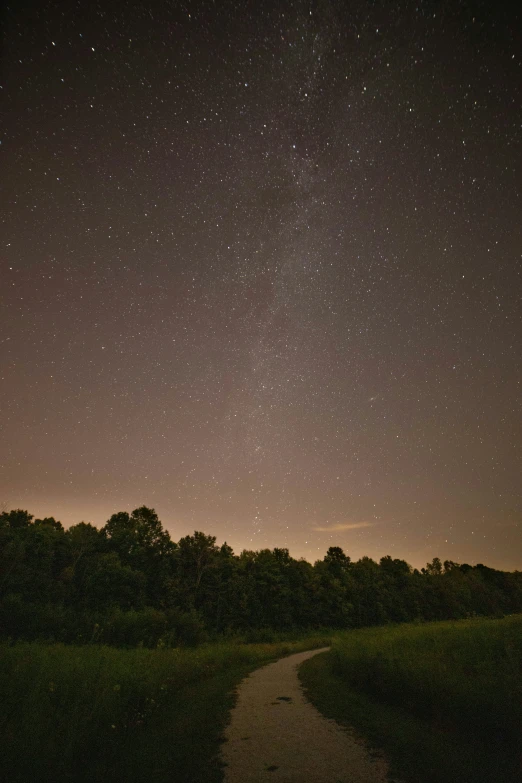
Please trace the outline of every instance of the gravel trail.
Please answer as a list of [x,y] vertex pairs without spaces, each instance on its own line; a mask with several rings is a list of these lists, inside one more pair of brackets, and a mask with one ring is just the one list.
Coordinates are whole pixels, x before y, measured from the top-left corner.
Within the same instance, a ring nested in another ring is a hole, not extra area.
[[265,780],[277,783],[387,783],[387,764],[382,758],[370,753],[363,743],[334,721],[324,717],[305,697],[297,675],[297,668],[302,662],[319,653],[326,652],[329,647],[291,655],[255,671],[239,685],[237,702],[231,714],[231,721],[226,731],[226,741],[222,747],[222,758],[225,763],[225,783],[260,783]]

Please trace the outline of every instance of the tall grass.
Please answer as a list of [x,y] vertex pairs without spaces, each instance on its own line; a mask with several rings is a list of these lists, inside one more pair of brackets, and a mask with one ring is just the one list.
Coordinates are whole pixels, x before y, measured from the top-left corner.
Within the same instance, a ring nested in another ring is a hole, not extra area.
[[300,667],[300,676],[312,701],[324,714],[356,729],[376,747],[385,750],[397,778],[415,783],[519,783],[522,777],[522,614],[501,619],[482,619],[374,628],[342,633],[333,638],[331,653],[313,658]]
[[227,710],[232,704],[231,689],[249,671],[276,657],[328,643],[328,638],[314,636],[295,643],[283,642],[268,644],[215,644],[194,649],[124,650],[100,646],[43,645],[32,642],[0,647],[0,754],[5,779],[17,783],[35,780],[43,769],[52,781],[83,781],[124,779],[128,781],[169,780],[219,780],[219,767],[215,759],[216,743],[226,721]]
[[398,706],[438,727],[451,731],[455,729],[483,740],[520,741],[522,737],[522,615],[501,619],[481,619],[363,630],[340,637],[333,642],[333,671],[351,686],[393,706]]

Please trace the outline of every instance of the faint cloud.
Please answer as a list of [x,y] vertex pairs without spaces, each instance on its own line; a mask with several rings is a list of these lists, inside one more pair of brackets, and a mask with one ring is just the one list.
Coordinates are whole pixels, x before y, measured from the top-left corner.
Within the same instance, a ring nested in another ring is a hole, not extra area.
[[327,526],[316,526],[311,529],[317,532],[337,532],[371,527],[375,525],[375,522],[362,521],[362,522],[339,523]]

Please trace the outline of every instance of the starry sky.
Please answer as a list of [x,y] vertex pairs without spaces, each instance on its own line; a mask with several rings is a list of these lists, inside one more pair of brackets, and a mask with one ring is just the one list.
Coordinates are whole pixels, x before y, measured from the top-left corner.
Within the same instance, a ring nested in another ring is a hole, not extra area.
[[101,527],[113,511],[153,506],[175,541],[198,528],[239,550],[283,546],[313,562],[336,544],[353,557],[393,555],[418,567],[435,557],[508,569],[522,568],[521,420],[522,295],[521,147],[522,19],[500,2],[371,2],[242,0],[238,2],[55,2],[12,3],[4,13],[3,86],[4,106],[0,349],[0,502],[72,524],[84,519]]

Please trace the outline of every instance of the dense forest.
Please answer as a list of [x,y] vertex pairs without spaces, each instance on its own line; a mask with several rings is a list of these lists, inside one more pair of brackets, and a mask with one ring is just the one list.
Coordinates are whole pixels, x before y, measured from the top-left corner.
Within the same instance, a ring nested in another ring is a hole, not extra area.
[[355,562],[339,547],[330,547],[324,558],[313,565],[302,559],[296,560],[283,548],[243,551],[239,556],[225,543],[218,547],[215,537],[197,532],[174,543],[153,510],[144,506],[133,511],[114,514],[101,530],[82,521],[66,530],[55,518],[35,519],[25,510],[0,513],[0,634],[1,638],[153,646],[195,644],[217,634],[242,634],[253,640],[269,640],[271,631],[323,628],[351,628],[406,621],[456,619],[479,615],[498,615],[522,611],[522,572],[507,573],[479,565],[460,564],[435,558],[421,570],[413,569],[403,560],[384,557],[378,563],[366,556]]

